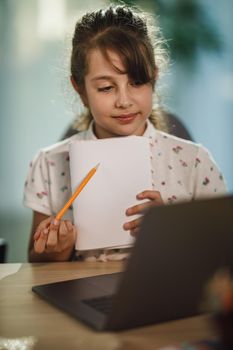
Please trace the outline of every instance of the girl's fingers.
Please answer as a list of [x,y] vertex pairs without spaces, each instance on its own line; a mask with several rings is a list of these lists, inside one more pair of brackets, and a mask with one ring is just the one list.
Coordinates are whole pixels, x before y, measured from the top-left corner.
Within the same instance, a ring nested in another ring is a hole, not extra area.
[[73,225],[70,221],[66,221],[66,224],[70,233],[70,234],[72,237],[73,242],[75,243],[77,235],[77,230],[75,226],[76,225]]
[[130,231],[130,235],[134,236],[133,237],[137,236],[137,235],[139,231],[139,227],[136,228]]
[[34,240],[38,240],[39,237],[41,232],[45,229],[48,228],[53,218],[54,217],[50,217],[46,219],[41,222],[36,229],[34,236],[33,235]]
[[40,253],[45,252],[43,251],[50,252],[54,252],[61,251],[65,249],[69,246],[73,246],[75,243],[77,232],[75,226],[69,221],[58,221],[54,218],[50,217],[43,222],[43,226],[41,225],[39,226],[44,228],[39,231],[38,228],[34,236],[35,241],[34,244],[34,248],[35,252]]
[[73,226],[73,232],[74,238],[74,242],[76,242],[77,236],[78,234],[76,226]]
[[130,216],[131,215],[139,214],[143,214],[146,210],[153,206],[157,206],[162,205],[164,204],[161,196],[159,191],[154,191],[148,190],[142,192],[137,195],[137,199],[141,200],[145,199],[149,199],[149,201],[144,203],[135,205],[136,206],[131,207],[126,210],[126,215]]
[[137,214],[143,214],[145,210],[152,206],[152,202],[150,201],[148,201],[148,202],[136,205],[127,209],[126,211],[126,215],[129,216]]
[[60,225],[59,236],[59,242],[61,243],[62,247],[62,249],[66,249],[67,247],[72,246],[73,247],[76,241],[77,232],[75,226],[69,221],[65,221]]
[[71,231],[72,231],[75,226],[68,220],[65,221],[65,222],[68,230]]
[[33,237],[35,241],[39,239],[41,232],[42,231],[36,231]]
[[59,232],[59,242],[63,243],[67,240],[69,232],[69,227],[68,229],[67,225],[65,221],[62,221],[60,225]]
[[46,244],[46,251],[49,252],[53,251],[57,245],[58,243],[58,233],[60,224],[61,223],[56,220],[52,220],[48,230],[49,230],[48,238]]
[[128,230],[132,231],[136,229],[140,226],[142,219],[143,218],[138,218],[129,222],[124,223],[123,228],[124,230]]
[[37,228],[36,231],[37,233],[37,231],[41,231],[49,226],[53,218],[51,215],[50,217],[49,217],[41,222],[40,223]]
[[[151,207],[153,206],[162,205],[164,204],[161,196],[159,191],[158,191],[147,190],[142,192],[137,195],[137,199],[141,200],[145,200],[145,199],[149,200],[149,201],[139,204],[136,205],[131,207],[126,210],[126,216],[130,216],[138,214],[142,214]],[[139,229],[142,219],[142,217],[140,217],[136,219],[131,221],[124,224],[123,227],[126,230],[130,230],[130,235],[134,236],[138,233]]]
[[149,200],[160,202],[162,205],[163,203],[163,201],[161,195],[159,191],[147,190],[146,190],[142,192],[137,195],[137,199],[151,199]]
[[42,230],[38,239],[34,241],[34,249],[36,253],[40,254],[44,252],[46,248],[46,244],[48,236],[48,229],[45,229],[43,232]]

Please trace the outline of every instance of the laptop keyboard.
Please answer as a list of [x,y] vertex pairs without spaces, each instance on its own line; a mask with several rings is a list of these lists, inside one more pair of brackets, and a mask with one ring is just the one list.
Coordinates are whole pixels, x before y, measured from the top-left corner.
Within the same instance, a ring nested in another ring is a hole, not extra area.
[[109,296],[95,297],[97,298],[87,299],[83,300],[83,304],[84,303],[102,313],[107,314],[110,312],[112,305],[113,295],[107,295]]

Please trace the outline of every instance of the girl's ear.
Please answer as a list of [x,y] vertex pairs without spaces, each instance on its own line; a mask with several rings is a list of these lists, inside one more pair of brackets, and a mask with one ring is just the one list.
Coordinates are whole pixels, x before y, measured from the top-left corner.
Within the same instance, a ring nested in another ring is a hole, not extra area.
[[87,99],[85,93],[86,92],[81,92],[81,90],[75,80],[73,76],[70,76],[70,80],[74,89],[79,95],[85,107],[88,107]]

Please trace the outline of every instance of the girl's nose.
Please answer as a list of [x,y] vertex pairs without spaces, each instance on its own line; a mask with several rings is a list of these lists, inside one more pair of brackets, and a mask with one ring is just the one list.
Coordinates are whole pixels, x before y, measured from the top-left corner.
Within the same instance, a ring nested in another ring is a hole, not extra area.
[[125,109],[130,107],[131,105],[132,107],[132,101],[130,96],[126,89],[119,90],[116,98],[116,107],[119,108],[123,108]]

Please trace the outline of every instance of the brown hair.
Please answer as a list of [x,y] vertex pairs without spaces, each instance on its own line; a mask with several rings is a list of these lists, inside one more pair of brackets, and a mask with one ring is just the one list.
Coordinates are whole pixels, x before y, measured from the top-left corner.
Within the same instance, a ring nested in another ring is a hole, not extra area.
[[[119,54],[124,66],[126,72],[131,80],[143,83],[150,83],[154,89],[158,73],[160,74],[166,62],[167,57],[163,45],[158,25],[153,27],[156,31],[154,41],[152,45],[151,35],[149,35],[147,22],[144,14],[138,10],[122,5],[108,7],[107,9],[85,14],[77,23],[72,41],[71,70],[72,77],[78,86],[81,92],[85,92],[85,76],[88,71],[88,61],[87,56],[91,49],[98,48],[109,61],[108,52],[109,48]],[[162,121],[162,115],[161,108],[157,106],[152,112],[149,118],[156,128],[165,129],[165,122]],[[92,119],[90,110],[75,122],[75,127],[79,129],[86,129]],[[114,69],[119,70],[114,65]]]

